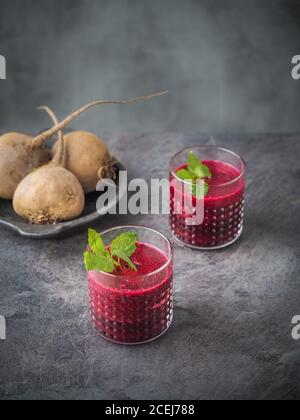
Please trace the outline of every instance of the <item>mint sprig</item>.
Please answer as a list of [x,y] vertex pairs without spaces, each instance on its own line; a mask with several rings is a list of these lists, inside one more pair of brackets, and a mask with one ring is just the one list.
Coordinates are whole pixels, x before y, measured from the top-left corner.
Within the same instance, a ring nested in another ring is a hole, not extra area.
[[107,256],[101,255],[97,255],[87,251],[84,255],[84,260],[87,272],[88,271],[101,271],[109,273],[113,272],[115,268],[115,264],[113,260],[112,260],[108,254]]
[[116,257],[126,262],[133,270],[137,271],[137,269],[130,259],[130,258],[135,252],[137,248],[136,244],[138,241],[138,235],[132,232],[128,232],[122,234],[112,241],[110,248],[110,250],[112,257]]
[[192,187],[192,192],[195,197],[200,199],[204,197],[208,194],[209,190],[209,186],[207,182],[205,180],[203,184],[201,184],[196,181],[196,182]]
[[205,178],[209,178],[213,175],[212,174],[208,166],[202,163],[195,154],[191,151],[190,150],[188,157],[188,170],[195,178],[200,179]]
[[122,234],[113,240],[108,250],[107,250],[99,233],[92,229],[89,229],[88,234],[88,238],[89,250],[84,253],[84,258],[85,266],[87,271],[101,271],[109,273],[113,273],[120,265],[121,260],[125,261],[134,271],[138,271],[136,267],[133,263],[130,258],[135,252],[137,248],[136,244],[138,241],[138,235],[132,232],[127,232]]
[[[187,168],[178,170],[176,174],[181,180],[192,183],[192,194],[198,198],[202,198],[208,194],[209,190],[209,186],[205,178],[213,177],[209,167],[199,160],[197,156],[190,150],[188,157],[188,164]],[[197,180],[203,180],[205,184],[201,185]]]
[[88,243],[91,250],[94,254],[102,255],[106,253],[107,251],[105,246],[100,235],[95,230],[91,229],[89,229],[88,232]]

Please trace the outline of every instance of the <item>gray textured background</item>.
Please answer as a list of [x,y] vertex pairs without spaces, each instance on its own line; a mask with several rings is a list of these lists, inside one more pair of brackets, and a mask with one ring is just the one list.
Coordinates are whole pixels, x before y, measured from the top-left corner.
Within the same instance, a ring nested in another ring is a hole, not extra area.
[[[211,134],[202,136],[181,134],[191,132],[250,132],[248,135],[215,135],[216,142],[243,155],[248,165],[248,193],[244,236],[234,246],[216,253],[198,253],[175,245],[175,320],[168,334],[147,346],[132,348],[114,346],[99,339],[90,327],[82,252],[86,245],[86,232],[56,241],[28,241],[0,228],[0,313],[6,316],[8,324],[8,339],[0,343],[0,399],[75,398],[98,399],[146,399],[150,398],[235,399],[300,399],[300,344],[291,338],[291,318],[300,311],[299,302],[299,135],[273,135],[255,136],[254,132],[300,132],[300,83],[291,79],[291,57],[300,52],[300,2],[295,0],[250,1],[232,0],[105,0],[0,0],[0,54],[7,56],[8,80],[0,83],[0,132],[15,129],[34,132],[48,124],[47,118],[34,111],[36,106],[46,103],[54,107],[60,116],[95,97],[108,98],[127,97],[167,88],[172,93],[166,98],[128,108],[114,107],[91,111],[74,125],[98,132],[149,132],[145,135],[107,135],[106,139],[133,176],[167,176],[167,162],[176,150],[193,143],[211,143]],[[156,228],[169,235],[167,218],[154,216],[106,218],[95,227],[100,230],[119,224],[136,223]]]
[[300,30],[300,2],[296,0],[150,0],[53,0],[49,1],[31,0],[0,0],[0,54],[6,55],[8,66],[8,80],[0,83],[0,131],[16,129],[34,132],[47,123],[45,117],[37,115],[34,107],[46,103],[53,106],[60,116],[95,97],[108,98],[126,97],[168,88],[171,93],[168,98],[126,109],[117,107],[92,111],[76,124],[98,132],[146,131],[209,132],[300,132],[300,82],[291,80],[291,57],[300,52],[299,42]]
[[[86,248],[86,231],[73,237],[50,241],[25,240],[6,230],[0,228],[0,312],[7,317],[7,341],[0,342],[0,399],[242,399],[300,399],[300,341],[294,341],[291,336],[293,316],[300,313],[299,283],[300,261],[299,233],[300,181],[299,161],[300,145],[298,136],[240,136],[225,135],[216,137],[218,143],[245,156],[248,163],[248,189],[245,213],[245,230],[239,241],[231,247],[215,252],[200,252],[182,248],[175,243],[174,322],[168,333],[162,338],[144,346],[130,347],[114,345],[100,338],[92,329],[88,310],[87,287],[81,252]],[[136,164],[156,149],[156,164],[147,159],[143,167],[145,179],[168,176],[168,169],[165,163],[175,151],[195,142],[195,138],[172,133],[150,134],[141,136],[114,136],[106,139],[123,156],[122,160],[134,176],[140,174]],[[120,224],[134,223],[155,228],[170,237],[167,216],[111,216],[99,221],[96,227],[100,231]],[[135,152],[136,161],[132,159],[130,150],[133,140],[138,146]],[[210,136],[196,137],[201,145],[210,142]],[[283,189],[273,183],[280,172]]]

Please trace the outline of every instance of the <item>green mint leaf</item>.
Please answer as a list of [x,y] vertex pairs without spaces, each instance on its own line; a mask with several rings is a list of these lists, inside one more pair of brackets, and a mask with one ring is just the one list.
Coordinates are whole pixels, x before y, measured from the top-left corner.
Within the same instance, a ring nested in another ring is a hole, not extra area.
[[201,164],[193,170],[193,172],[196,178],[200,179],[204,178],[208,178],[212,176],[210,169],[205,165]]
[[182,180],[187,181],[191,181],[195,178],[194,177],[187,169],[180,169],[180,170],[176,172],[177,177]]
[[93,229],[89,229],[88,234],[88,242],[90,251],[85,252],[84,257],[85,266],[87,271],[101,271],[111,273],[114,271],[114,262],[111,256],[107,250],[99,233]]
[[88,236],[89,247],[90,249],[84,253],[84,258],[85,266],[87,271],[100,271],[110,273],[114,273],[115,267],[119,266],[118,262],[114,258],[125,261],[134,271],[138,271],[136,267],[133,263],[130,258],[135,252],[137,248],[138,235],[132,232],[123,233],[111,242],[109,250],[107,250],[100,235],[94,229],[89,229]]
[[208,195],[209,191],[209,185],[205,180],[204,187],[204,194],[205,196]]
[[193,176],[199,179],[209,177],[213,176],[208,166],[203,164],[198,158],[192,151],[190,151],[188,157],[188,171],[193,174]]
[[198,158],[194,153],[195,152],[190,151],[188,155],[188,163],[190,168],[193,169],[200,165],[200,160]]
[[85,252],[84,254],[84,258],[85,266],[87,271],[101,271],[109,273],[113,273],[115,266],[113,259],[109,256],[107,256],[97,255],[89,252]]
[[[205,180],[204,183],[204,192],[203,190],[203,186],[199,185],[196,184],[197,180],[189,171],[185,169],[181,169],[176,173],[179,178],[184,181],[190,182],[192,184],[191,186],[192,194],[198,198],[202,198],[202,197],[207,195],[208,193],[209,188],[208,184]],[[199,179],[203,179],[202,176],[201,178],[197,178]]]
[[94,254],[99,255],[107,255],[107,251],[105,246],[99,233],[96,231],[92,229],[89,229],[88,234],[88,243],[91,250]]
[[130,258],[135,252],[137,248],[136,244],[138,241],[138,235],[133,232],[126,232],[117,237],[115,240],[113,240],[110,246],[110,251],[112,256],[119,258],[128,263],[133,270],[137,271],[137,269],[130,259]]
[[127,232],[122,234],[112,241],[111,245],[110,246],[110,251],[112,255],[116,255],[116,253],[121,252],[127,256],[127,257],[131,257],[135,252],[137,248],[136,243],[137,241],[138,243],[138,235],[132,232]]
[[203,185],[200,184],[202,183],[197,183],[193,184],[192,190],[193,194],[196,198],[201,199],[205,197],[208,194],[209,190],[209,186],[207,182],[205,180]]

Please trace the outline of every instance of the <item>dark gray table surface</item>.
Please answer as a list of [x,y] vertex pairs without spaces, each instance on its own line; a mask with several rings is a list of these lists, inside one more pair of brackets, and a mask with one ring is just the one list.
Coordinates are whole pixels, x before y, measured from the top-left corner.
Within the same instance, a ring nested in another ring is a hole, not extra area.
[[[168,160],[179,149],[186,145],[215,143],[232,149],[244,157],[248,166],[248,188],[244,234],[236,244],[227,249],[216,252],[199,252],[175,246],[175,314],[173,326],[165,336],[150,344],[137,347],[127,347],[110,344],[97,336],[90,325],[85,274],[81,256],[86,244],[86,232],[65,239],[41,241],[24,239],[1,227],[0,234],[0,314],[7,318],[7,340],[0,342],[0,398],[33,399],[42,398],[61,399],[173,399],[300,398],[300,343],[291,339],[292,317],[300,313],[299,269],[300,149],[299,136],[261,136],[186,135],[169,133],[159,134],[109,136],[107,140],[125,166],[130,170],[130,176],[143,176],[147,179],[168,176]],[[107,216],[96,225],[99,230],[121,224],[138,224],[156,228],[169,235],[167,216]]]

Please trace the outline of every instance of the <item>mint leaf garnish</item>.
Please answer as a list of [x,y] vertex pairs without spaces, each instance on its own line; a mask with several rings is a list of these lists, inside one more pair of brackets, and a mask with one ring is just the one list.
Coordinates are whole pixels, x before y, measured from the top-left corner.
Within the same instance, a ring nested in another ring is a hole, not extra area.
[[102,255],[98,255],[91,253],[87,251],[87,252],[84,253],[84,259],[87,272],[88,271],[101,271],[109,273],[113,272],[115,268],[115,263],[113,259],[109,256]]
[[188,155],[188,159],[189,169],[193,169],[198,166],[200,161],[199,160],[197,156],[191,151],[190,151]]
[[203,185],[202,185],[198,183],[195,184],[194,183],[192,188],[193,194],[195,197],[200,199],[207,195],[209,191],[209,186],[207,182],[205,180]]
[[110,248],[111,255],[127,262],[131,268],[135,271],[137,271],[137,269],[130,259],[130,258],[135,252],[137,248],[136,244],[138,241],[138,237],[135,233],[131,232],[127,232],[122,234],[113,241],[112,242]]
[[98,232],[92,229],[89,229],[88,232],[88,243],[91,250],[94,254],[100,255],[104,255],[106,252],[107,251],[100,235]]
[[[209,190],[209,184],[203,179],[213,177],[209,167],[199,160],[197,156],[190,150],[188,157],[188,164],[187,168],[181,169],[176,172],[178,178],[184,181],[190,182],[192,185],[192,194],[198,198],[202,198],[208,194]],[[204,187],[200,185],[197,185],[197,180],[204,180]]]
[[181,180],[187,181],[191,181],[195,178],[194,177],[187,169],[180,169],[176,174]]
[[120,266],[120,260],[125,261],[134,271],[138,271],[136,267],[133,263],[130,258],[135,252],[137,248],[136,244],[138,241],[138,235],[132,232],[123,233],[111,242],[109,250],[107,250],[99,233],[92,229],[89,229],[88,238],[89,250],[84,253],[84,258],[85,266],[87,271],[101,271],[109,273],[114,272],[115,268]]
[[189,162],[188,168],[189,172],[199,179],[204,178],[208,178],[212,176],[212,174],[208,166],[203,164],[198,158],[191,150],[189,153],[188,160],[188,164]]

